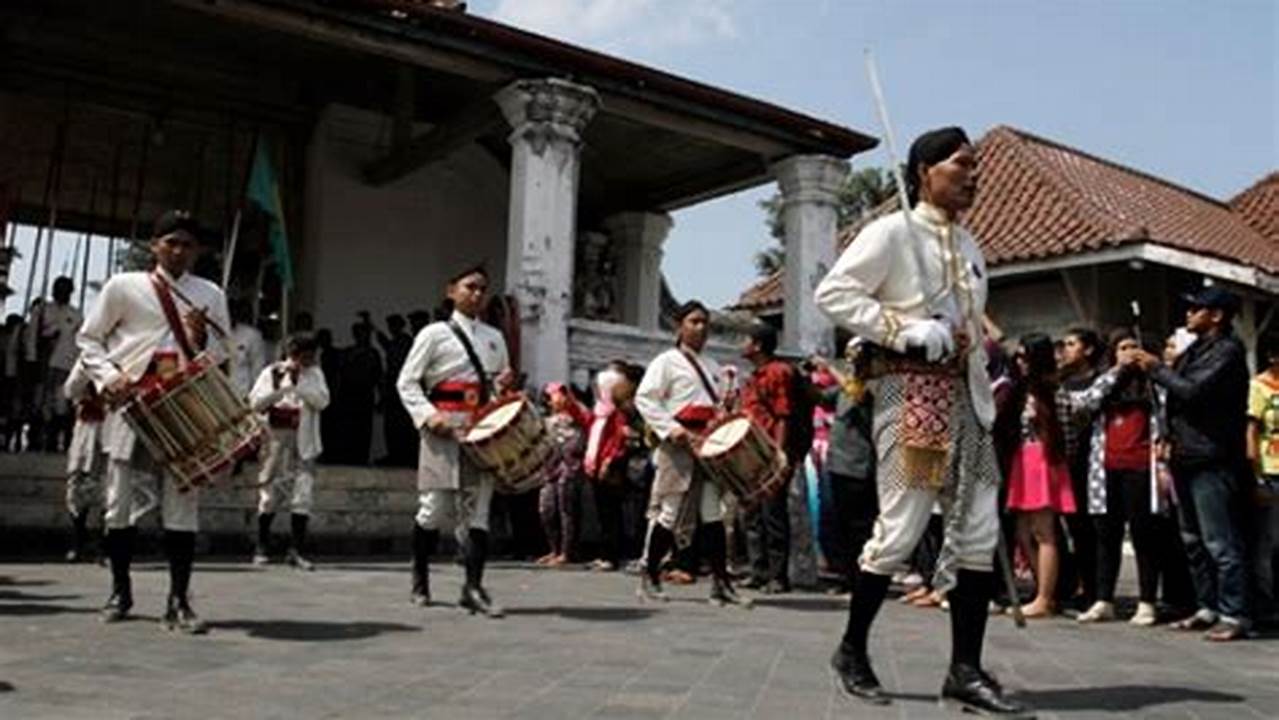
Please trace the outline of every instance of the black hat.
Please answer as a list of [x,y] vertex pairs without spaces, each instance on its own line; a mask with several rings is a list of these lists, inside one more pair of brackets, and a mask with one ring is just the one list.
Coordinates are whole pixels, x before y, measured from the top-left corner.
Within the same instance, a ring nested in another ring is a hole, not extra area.
[[1194,293],[1187,293],[1181,297],[1191,308],[1219,309],[1233,316],[1240,309],[1240,300],[1237,295],[1217,286],[1208,286]]
[[701,302],[697,300],[691,300],[684,303],[677,308],[674,313],[674,319],[678,322],[682,322],[686,317],[695,312],[701,312],[709,317],[710,312],[706,306]]
[[157,218],[153,226],[152,238],[160,238],[179,231],[186,231],[199,240],[201,236],[201,228],[190,212],[186,210],[173,209],[165,212]]
[[920,193],[919,176],[920,167],[926,165],[930,166],[943,162],[962,147],[971,143],[963,129],[955,126],[937,129],[924,133],[913,142],[910,148],[904,177],[909,201],[913,204],[918,202]]

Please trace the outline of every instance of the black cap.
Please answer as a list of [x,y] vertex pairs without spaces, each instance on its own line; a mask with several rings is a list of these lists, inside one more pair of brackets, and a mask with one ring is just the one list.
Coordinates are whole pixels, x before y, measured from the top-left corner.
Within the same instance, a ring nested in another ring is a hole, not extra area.
[[201,236],[201,228],[190,212],[186,210],[173,209],[165,212],[157,218],[153,226],[152,238],[160,238],[179,231],[186,231],[199,240]]
[[1240,300],[1237,295],[1217,286],[1207,286],[1196,292],[1183,295],[1182,299],[1192,308],[1218,309],[1232,315],[1240,309]]

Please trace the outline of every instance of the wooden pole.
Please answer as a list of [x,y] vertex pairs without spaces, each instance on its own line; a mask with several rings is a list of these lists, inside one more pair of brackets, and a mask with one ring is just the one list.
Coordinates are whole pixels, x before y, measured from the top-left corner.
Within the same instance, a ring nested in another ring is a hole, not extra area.
[[[65,135],[65,117],[56,130],[54,146],[46,176],[46,181],[41,206],[42,210],[50,207],[55,177],[60,171]],[[28,310],[31,300],[44,232],[44,225],[39,225],[33,244],[33,248],[23,302],[20,313],[25,314]]]
[[18,224],[16,216],[16,212],[21,203],[22,186],[18,185],[16,189],[13,201],[10,207],[10,211],[6,220],[8,224],[7,233],[5,244],[5,248],[12,248],[16,240],[16,233]]
[[149,158],[150,134],[151,124],[149,120],[143,127],[141,153],[135,184],[135,191],[129,238],[131,249],[136,244],[138,237],[140,218],[145,188],[146,172]]
[[98,177],[96,171],[92,179],[89,209],[89,218],[84,237],[84,254],[81,269],[81,276],[79,286],[79,300],[78,305],[83,312],[87,287],[88,273],[92,251],[92,240],[97,219],[96,212],[96,206],[98,187]]
[[116,237],[118,230],[118,220],[120,180],[125,142],[122,138],[117,143],[113,157],[108,226],[108,249],[106,275],[107,279],[115,272],[115,260]]
[[49,217],[47,235],[47,243],[45,251],[44,266],[40,298],[47,298],[49,290],[51,263],[54,247],[54,242],[57,230],[57,220],[60,203],[60,195],[62,180],[62,169],[66,163],[59,163],[58,172],[56,173],[54,189]]

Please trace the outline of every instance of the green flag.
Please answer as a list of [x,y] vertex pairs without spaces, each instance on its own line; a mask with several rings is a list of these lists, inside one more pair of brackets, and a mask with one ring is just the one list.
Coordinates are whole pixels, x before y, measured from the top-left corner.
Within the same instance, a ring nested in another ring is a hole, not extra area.
[[247,190],[247,199],[268,215],[270,223],[268,240],[276,265],[276,271],[284,288],[291,288],[293,284],[293,271],[284,220],[284,215],[278,179],[274,169],[269,144],[266,138],[260,138],[257,143]]

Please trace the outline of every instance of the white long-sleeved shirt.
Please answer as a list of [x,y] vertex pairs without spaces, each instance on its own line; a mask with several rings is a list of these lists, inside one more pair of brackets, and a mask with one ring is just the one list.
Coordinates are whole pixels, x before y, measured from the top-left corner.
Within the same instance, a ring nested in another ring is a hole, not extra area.
[[[269,365],[261,371],[248,395],[251,406],[255,412],[264,413],[270,408],[275,407],[299,410],[299,425],[297,431],[297,446],[300,459],[307,461],[315,459],[323,451],[320,422],[321,413],[330,403],[330,393],[323,372],[317,364],[301,370],[296,385],[286,370],[287,362],[282,361]],[[275,385],[273,374],[277,367],[281,373],[278,389]]]
[[[464,348],[446,322],[435,322],[422,329],[417,336],[397,380],[397,388],[402,402],[417,428],[421,428],[438,412],[427,396],[429,389],[444,381],[478,382],[478,378]],[[509,359],[504,338],[496,328],[455,311],[450,319],[459,325],[470,340],[490,382],[509,368]]]
[[966,331],[972,340],[968,353],[968,382],[975,413],[983,426],[990,429],[996,413],[986,369],[982,322],[987,298],[987,276],[984,258],[973,236],[961,226],[947,221],[939,209],[922,202],[912,212],[913,235],[909,230],[902,211],[874,221],[861,231],[843,253],[815,291],[815,303],[837,324],[868,341],[900,351],[907,349],[898,334],[910,323],[939,317],[953,329]]
[[[76,337],[85,371],[100,391],[122,378],[137,380],[144,374],[153,355],[160,350],[177,350],[178,346],[147,272],[129,272],[115,275],[106,283]],[[161,274],[199,308],[204,309],[210,319],[225,328],[229,325],[229,314],[224,295],[217,285],[188,273],[176,280],[159,268]],[[104,442],[112,458],[127,461],[133,454],[136,437],[119,412],[109,413],[104,426]],[[226,356],[210,326],[207,350],[217,362]],[[175,296],[174,301],[180,315],[191,307]]]
[[[159,350],[177,351],[178,347],[147,271],[116,274],[107,282],[77,335],[77,342],[86,371],[100,390],[126,375],[132,380],[138,379],[144,372],[152,356]],[[223,328],[229,327],[229,314],[224,294],[216,284],[189,273],[175,280],[162,269],[158,269],[161,275]],[[210,326],[207,350],[218,360],[224,359],[226,354]],[[192,308],[175,295],[174,301],[180,315]]]
[[[635,395],[635,406],[648,425],[659,438],[665,440],[678,424],[674,417],[682,408],[692,405],[714,406],[718,403],[708,392],[697,372],[681,349],[676,347],[659,354],[648,366]],[[689,350],[695,361],[699,363],[709,382],[713,384],[718,397],[723,398],[726,390],[721,369],[716,360]]]
[[263,368],[267,365],[268,359],[265,343],[261,332],[250,324],[238,323],[231,329],[231,336],[228,342],[230,351],[229,378],[234,388],[243,396],[247,396]]

